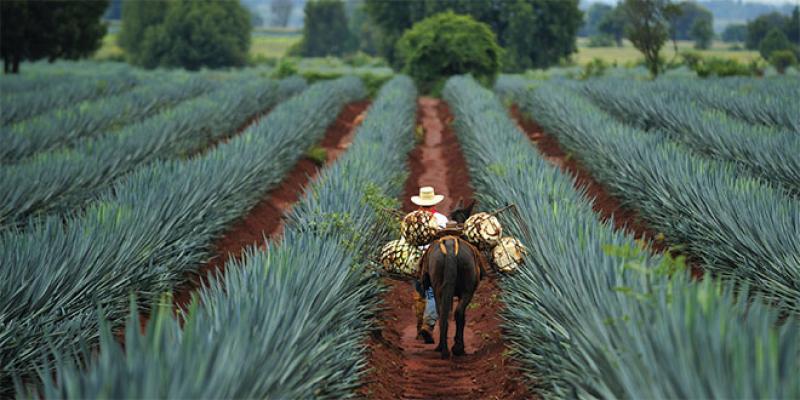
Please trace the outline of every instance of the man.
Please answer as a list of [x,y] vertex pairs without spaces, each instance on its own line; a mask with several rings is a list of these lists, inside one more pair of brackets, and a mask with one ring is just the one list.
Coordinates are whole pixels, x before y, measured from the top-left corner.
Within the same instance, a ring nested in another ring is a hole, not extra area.
[[[421,282],[414,280],[414,287],[415,311],[417,319],[417,338],[423,339],[426,343],[430,344],[434,343],[433,334],[433,330],[438,317],[432,288],[428,288],[427,292],[423,292]],[[426,211],[432,213],[436,220],[440,228],[445,228],[449,219],[437,211],[434,207],[444,199],[444,195],[436,195],[433,187],[421,187],[418,196],[412,196],[411,200],[414,204],[419,206],[419,210]],[[420,246],[420,249],[424,251],[428,246]]]

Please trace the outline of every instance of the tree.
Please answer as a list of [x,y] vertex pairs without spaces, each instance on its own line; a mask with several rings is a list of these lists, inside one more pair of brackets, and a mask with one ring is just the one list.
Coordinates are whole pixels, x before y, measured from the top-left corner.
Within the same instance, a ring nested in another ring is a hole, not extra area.
[[161,24],[149,26],[144,31],[144,36],[135,58],[139,64],[147,68],[162,67],[180,67],[190,70],[196,70],[203,67],[216,68],[231,66],[242,66],[246,63],[250,44],[251,24],[251,16],[248,10],[237,1],[195,0],[174,0],[168,4],[166,15]]
[[709,49],[714,36],[713,23],[711,19],[706,17],[701,17],[694,20],[690,33],[691,37],[695,42],[695,49]]
[[793,10],[792,14],[788,21],[786,21],[786,26],[785,31],[788,39],[796,45],[800,45],[800,6],[796,6]]
[[516,71],[531,67],[545,67],[554,64],[577,50],[575,39],[582,20],[582,14],[578,7],[578,0],[485,0],[481,1],[469,0],[427,0],[405,1],[366,0],[366,10],[370,18],[380,29],[378,46],[380,53],[393,65],[398,66],[395,43],[405,30],[415,23],[431,15],[450,10],[458,14],[469,15],[476,20],[487,24],[496,35],[499,44],[507,49],[504,65],[505,70]]
[[673,44],[674,54],[677,55],[678,53],[678,47],[677,43],[678,35],[678,27],[679,21],[683,13],[683,9],[679,4],[675,3],[668,3],[664,9],[664,14],[667,21],[669,25],[669,36]]
[[490,85],[499,71],[501,49],[497,43],[495,35],[487,24],[478,22],[470,16],[458,15],[451,12],[445,12],[425,19],[413,25],[411,29],[407,30],[397,43],[397,52],[403,63],[403,72],[413,77],[423,92],[439,92],[448,76],[462,74],[471,74],[482,83]]
[[47,1],[1,0],[0,5],[0,54],[4,61],[4,72],[9,73],[18,73],[20,61],[46,59],[52,61],[59,58],[76,59],[92,55],[99,47],[108,27],[99,20],[108,7],[108,1],[79,2],[65,0]]
[[776,69],[782,75],[788,67],[797,65],[798,60],[794,52],[787,50],[777,50],[779,51],[774,51],[770,54],[769,61]]
[[351,43],[347,19],[343,2],[339,0],[316,0],[307,2],[304,9],[305,17],[303,32],[303,37],[299,45],[300,54],[307,57],[315,57],[333,55],[343,55],[348,49],[348,44]]
[[623,40],[625,32],[626,20],[625,12],[622,5],[617,5],[612,12],[607,14],[601,21],[598,26],[598,30],[602,33],[613,37],[618,47],[623,47]]
[[777,12],[762,15],[747,24],[747,32],[746,48],[754,50],[759,48],[761,42],[773,28],[778,28],[782,30],[790,23],[789,18]]
[[759,52],[764,59],[768,60],[773,52],[787,50],[794,51],[794,47],[782,30],[776,27],[769,31],[769,32],[759,45]]
[[664,8],[667,4],[666,0],[625,0],[624,9],[628,18],[628,24],[626,28],[626,36],[644,56],[646,65],[653,76],[657,76],[660,71],[661,61],[659,57],[660,50],[667,37],[668,30],[664,15]]
[[136,64],[142,64],[140,57],[142,54],[141,49],[145,36],[146,31],[163,23],[167,13],[169,2],[165,1],[153,1],[155,2],[132,0],[124,0],[122,5],[121,26],[117,41],[118,45],[125,51],[129,62]]
[[677,40],[694,40],[694,39],[691,33],[693,27],[698,20],[708,20],[713,24],[713,14],[705,7],[694,1],[684,1],[682,2],[673,4],[681,10],[678,16],[674,21],[670,21],[671,27],[675,32],[675,36]]
[[288,26],[289,21],[294,4],[292,0],[272,0],[270,5],[270,9],[272,14],[272,24],[275,26],[284,27]]
[[723,31],[721,35],[721,39],[726,42],[744,42],[747,38],[747,24],[729,24]]
[[585,16],[585,21],[582,27],[578,32],[578,36],[589,37],[594,36],[599,34],[598,26],[608,13],[613,11],[614,7],[603,3],[593,3],[588,9]]

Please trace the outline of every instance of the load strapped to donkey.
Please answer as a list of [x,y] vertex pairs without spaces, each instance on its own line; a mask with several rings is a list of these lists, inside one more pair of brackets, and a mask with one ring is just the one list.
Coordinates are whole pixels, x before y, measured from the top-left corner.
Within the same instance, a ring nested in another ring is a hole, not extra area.
[[[501,213],[512,209],[516,206],[512,205],[493,212],[482,212],[471,215],[461,224],[451,222],[446,228],[440,228],[432,213],[421,210],[414,211],[402,217],[401,224],[401,238],[385,244],[380,253],[380,261],[387,276],[397,279],[418,279],[423,282],[425,272],[421,266],[425,265],[424,261],[432,249],[428,246],[437,240],[441,251],[447,252],[442,239],[451,238],[459,238],[464,240],[474,253],[480,255],[481,276],[485,275],[487,266],[491,266],[494,270],[504,273],[514,272],[523,264],[526,251],[518,239],[508,236],[503,236],[503,229],[497,217]],[[458,254],[459,248],[453,249]]]
[[442,358],[449,358],[451,352],[447,347],[447,334],[450,314],[454,297],[459,299],[454,314],[456,329],[452,354],[460,356],[465,354],[464,333],[466,321],[466,310],[476,291],[480,280],[487,273],[487,264],[491,264],[498,271],[508,273],[515,271],[523,264],[526,251],[517,239],[503,236],[503,230],[496,215],[505,210],[515,209],[513,205],[491,213],[479,213],[470,216],[472,206],[464,210],[458,209],[450,215],[453,219],[464,224],[452,224],[441,230],[432,212],[420,210],[409,213],[401,221],[402,238],[388,243],[382,248],[380,259],[385,275],[409,279],[416,278],[421,284],[423,293],[432,289],[438,314],[440,318],[439,340],[436,350],[441,353]]

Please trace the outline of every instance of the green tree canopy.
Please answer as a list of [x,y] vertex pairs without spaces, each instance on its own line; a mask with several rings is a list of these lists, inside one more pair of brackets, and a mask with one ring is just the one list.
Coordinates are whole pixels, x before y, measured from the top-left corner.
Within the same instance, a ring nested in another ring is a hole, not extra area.
[[121,26],[117,41],[118,45],[125,51],[129,62],[136,64],[141,64],[141,49],[145,36],[145,31],[149,28],[157,26],[163,23],[167,13],[169,2],[165,1],[155,1],[155,2],[131,0],[124,0],[122,5]]
[[475,21],[472,17],[446,12],[432,16],[417,23],[402,36],[397,44],[397,52],[403,63],[403,72],[413,77],[423,92],[438,92],[449,76],[469,73],[485,84],[491,84],[499,69],[501,49],[497,43],[495,36],[488,25]]
[[674,20],[674,28],[677,40],[696,40],[695,36],[692,35],[692,30],[699,19],[704,24],[708,23],[712,24],[712,34],[713,32],[713,15],[710,10],[694,1],[684,1],[679,3],[675,3],[680,10],[680,15]]
[[667,0],[625,0],[624,7],[627,17],[626,36],[645,57],[645,63],[653,76],[657,76],[660,71],[661,63],[659,55],[661,49],[668,36],[668,27],[664,15],[664,10],[668,3]]
[[690,36],[695,42],[695,48],[700,49],[706,49],[710,48],[712,41],[714,37],[713,22],[711,18],[704,16],[695,19],[690,32]]
[[721,35],[721,39],[726,42],[744,42],[747,38],[747,24],[729,24],[723,31]]
[[[248,10],[237,1],[201,0],[173,0],[168,2],[145,2],[149,5],[161,4],[163,16],[158,18],[155,12],[143,12],[139,5],[131,5],[136,1],[128,1],[123,6],[123,27],[127,18],[132,18],[130,36],[141,38],[137,44],[127,44],[130,57],[133,62],[147,68],[162,67],[178,67],[194,70],[204,67],[215,68],[234,66],[242,66],[246,63],[250,44],[251,24],[251,16]],[[127,12],[132,9],[139,11],[131,14]]]
[[44,1],[2,0],[0,4],[0,56],[4,61],[4,72],[9,73],[18,73],[20,61],[46,59],[52,61],[59,58],[76,59],[90,56],[99,48],[106,31],[106,25],[100,21],[100,17],[104,14],[109,4],[107,0],[82,2],[65,0]]
[[613,9],[613,11],[605,15],[598,25],[598,29],[600,33],[613,37],[618,47],[622,46],[625,32],[626,18],[624,7],[620,4]]
[[773,52],[788,50],[794,52],[795,48],[781,29],[777,28],[773,28],[760,43],[759,48],[759,52],[765,60],[769,60]]
[[611,13],[614,9],[611,5],[600,3],[593,3],[586,11],[584,24],[578,32],[578,36],[594,36],[599,34],[598,26],[607,14]]
[[786,35],[785,29],[789,26],[790,18],[778,12],[774,12],[769,14],[764,14],[749,22],[747,26],[748,31],[746,43],[746,47],[753,50],[758,49],[761,42],[774,27],[783,30]]
[[366,0],[366,9],[373,22],[380,27],[378,50],[396,67],[399,63],[395,53],[395,44],[404,31],[417,22],[429,16],[449,10],[458,14],[469,15],[476,20],[487,24],[496,35],[499,44],[507,50],[503,65],[506,70],[517,71],[532,67],[544,67],[552,65],[576,51],[576,34],[582,22],[582,14],[578,7],[578,0],[487,0],[483,1],[465,0],[427,0],[404,1]]
[[333,55],[340,56],[347,51],[351,41],[347,18],[343,2],[339,0],[315,0],[306,2],[304,11],[305,17],[302,40],[299,45],[300,54],[307,57],[315,57]]

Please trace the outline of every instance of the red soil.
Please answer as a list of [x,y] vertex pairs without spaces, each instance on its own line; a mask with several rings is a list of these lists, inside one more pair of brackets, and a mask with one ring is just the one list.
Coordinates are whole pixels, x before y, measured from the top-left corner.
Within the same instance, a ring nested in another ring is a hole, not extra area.
[[[506,347],[502,340],[500,313],[503,307],[498,299],[499,290],[491,277],[482,281],[467,312],[465,332],[466,356],[444,360],[433,350],[435,345],[427,345],[416,338],[416,320],[413,310],[413,288],[410,283],[386,280],[389,291],[383,296],[384,308],[380,315],[379,330],[374,331],[368,343],[370,353],[369,364],[370,370],[361,393],[364,397],[375,399],[476,399],[519,399],[531,397],[521,383],[521,375],[504,355]],[[447,215],[460,198],[468,202],[473,200],[473,190],[470,185],[468,172],[456,138],[449,125],[453,118],[444,102],[437,99],[423,97],[419,101],[418,122],[425,130],[424,142],[409,153],[408,163],[411,174],[406,183],[404,197],[404,208],[406,212],[416,209],[409,197],[418,193],[420,186],[433,186],[437,192],[446,195],[445,200],[436,208]],[[449,345],[453,343],[455,324],[451,323]],[[438,323],[433,336],[438,339]]]
[[[302,158],[287,175],[280,185],[266,193],[261,201],[246,215],[236,222],[232,226],[214,245],[213,255],[209,262],[201,266],[196,273],[190,275],[188,281],[174,290],[174,302],[177,307],[186,308],[191,300],[192,293],[208,283],[209,276],[217,276],[223,273],[226,265],[231,259],[240,259],[245,249],[253,245],[264,245],[264,239],[273,239],[281,235],[283,228],[282,216],[302,197],[305,188],[317,175],[320,169],[314,162],[307,158]],[[363,115],[369,105],[369,101],[361,101],[346,105],[335,121],[327,130],[320,144],[327,152],[326,166],[330,164],[342,154],[351,144],[356,127],[363,119]]]
[[[600,215],[601,220],[606,221],[610,219],[614,228],[624,230],[632,234],[637,238],[651,243],[653,250],[657,252],[667,251],[668,247],[664,241],[664,236],[648,227],[636,210],[623,206],[620,200],[608,193],[606,189],[589,174],[579,161],[565,153],[561,148],[556,138],[548,134],[537,124],[523,115],[515,105],[511,110],[511,115],[519,127],[536,145],[546,160],[574,177],[574,187],[579,190],[585,190],[585,195],[593,202],[593,210]],[[703,273],[697,261],[687,257],[687,262],[691,269],[692,277],[700,279]],[[685,255],[679,252],[671,252],[676,255]]]

